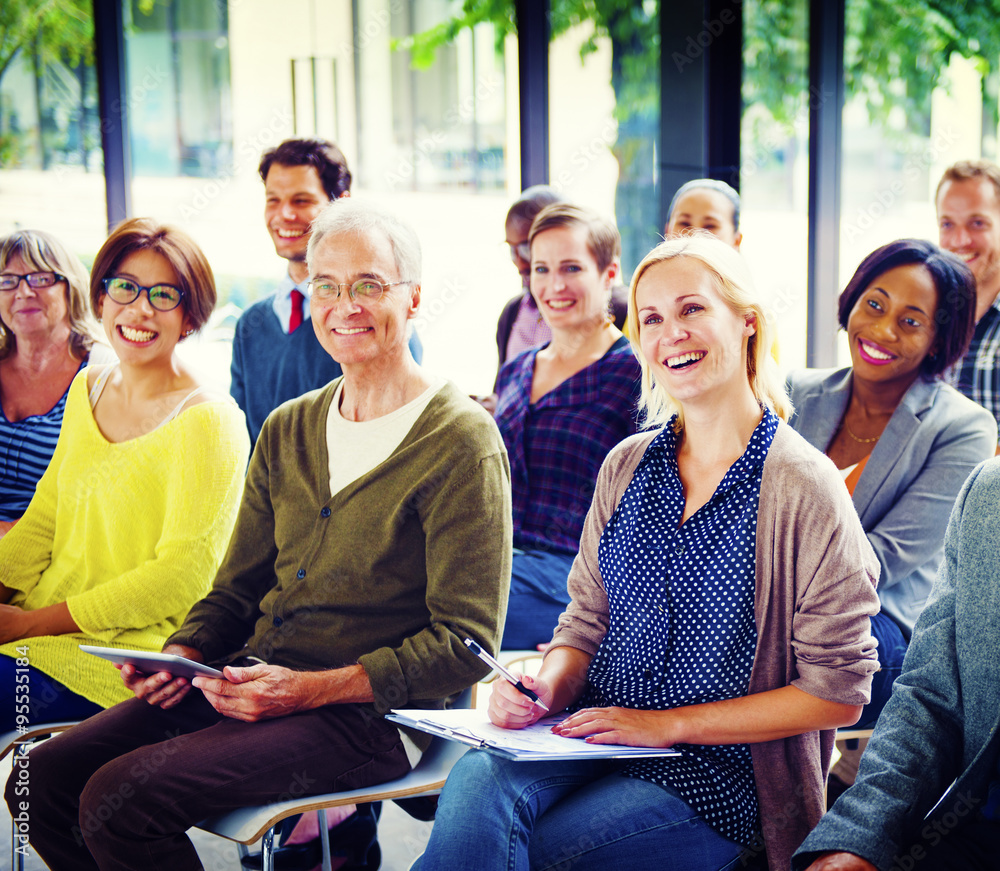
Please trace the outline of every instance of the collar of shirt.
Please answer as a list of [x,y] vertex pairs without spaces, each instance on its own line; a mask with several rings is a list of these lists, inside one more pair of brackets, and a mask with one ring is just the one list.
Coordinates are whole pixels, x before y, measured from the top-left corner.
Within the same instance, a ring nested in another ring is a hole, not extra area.
[[303,306],[303,323],[310,319],[310,308],[308,304],[310,293],[307,279],[297,285],[293,282],[290,276],[286,273],[280,281],[272,300],[272,308],[283,330],[287,333],[291,310],[291,290],[298,289],[303,295],[306,302]]
[[[769,407],[762,405],[762,419],[753,432],[744,453],[736,460],[723,477],[713,496],[724,493],[741,482],[750,479],[759,473],[763,461],[750,458],[765,456],[778,426],[778,418]],[[653,462],[666,462],[680,482],[676,456],[678,441],[678,434],[674,432],[673,425],[677,415],[674,415],[660,433],[653,439],[636,468],[636,475],[646,465]]]

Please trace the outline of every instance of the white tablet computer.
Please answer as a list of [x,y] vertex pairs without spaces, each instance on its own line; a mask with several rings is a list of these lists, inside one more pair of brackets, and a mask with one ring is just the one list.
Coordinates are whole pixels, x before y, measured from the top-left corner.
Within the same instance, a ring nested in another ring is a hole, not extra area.
[[143,673],[151,675],[160,672],[167,672],[177,677],[190,678],[198,674],[216,677],[224,677],[223,673],[216,669],[178,655],[154,652],[83,645],[79,645],[80,649],[85,652],[119,664],[131,664]]

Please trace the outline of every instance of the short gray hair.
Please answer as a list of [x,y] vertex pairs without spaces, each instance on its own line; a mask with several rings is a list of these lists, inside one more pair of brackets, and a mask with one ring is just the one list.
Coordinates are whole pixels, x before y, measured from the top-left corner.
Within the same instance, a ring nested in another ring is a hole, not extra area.
[[313,222],[306,258],[310,269],[317,250],[327,236],[342,234],[354,234],[366,236],[374,232],[384,234],[391,246],[400,280],[419,285],[421,281],[421,249],[419,239],[411,227],[393,215],[373,205],[350,198],[340,198],[330,202]]

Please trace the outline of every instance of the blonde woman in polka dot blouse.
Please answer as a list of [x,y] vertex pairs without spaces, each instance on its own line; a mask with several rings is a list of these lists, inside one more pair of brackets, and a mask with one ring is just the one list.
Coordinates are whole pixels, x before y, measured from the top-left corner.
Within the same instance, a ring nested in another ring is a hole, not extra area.
[[[568,584],[573,601],[561,618],[538,677],[523,679],[559,719],[555,732],[590,742],[675,748],[680,755],[631,761],[508,762],[486,753],[468,753],[455,768],[443,792],[428,849],[417,868],[538,869],[730,869],[750,863],[786,870],[792,853],[821,815],[834,729],[857,721],[877,664],[868,618],[877,611],[878,564],[833,465],[784,423],[791,409],[769,353],[772,331],[738,252],[701,235],[665,241],[643,260],[632,279],[627,330],[643,371],[642,405],[653,430],[627,439],[612,451],[602,468]],[[500,726],[521,729],[545,713],[505,682],[496,683],[488,714]]]

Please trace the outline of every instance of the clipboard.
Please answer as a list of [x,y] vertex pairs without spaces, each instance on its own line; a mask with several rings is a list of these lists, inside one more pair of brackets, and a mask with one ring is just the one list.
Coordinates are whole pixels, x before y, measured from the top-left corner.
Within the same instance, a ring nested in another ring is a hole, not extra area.
[[604,759],[622,759],[679,756],[680,752],[670,748],[636,747],[624,745],[592,744],[580,739],[561,736],[551,733],[551,727],[565,718],[561,715],[544,718],[524,729],[516,730],[504,729],[491,723],[484,711],[473,709],[428,710],[424,709],[395,709],[385,717],[396,724],[419,730],[509,759],[519,761],[546,761]]

